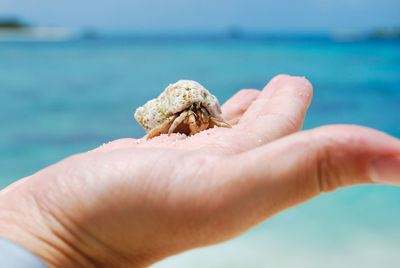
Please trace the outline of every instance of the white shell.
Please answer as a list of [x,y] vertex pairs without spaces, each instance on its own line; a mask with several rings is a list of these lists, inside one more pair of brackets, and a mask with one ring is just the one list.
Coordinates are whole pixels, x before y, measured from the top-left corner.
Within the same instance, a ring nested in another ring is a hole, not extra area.
[[216,97],[196,81],[188,80],[181,80],[173,84],[170,84],[159,96],[158,98],[150,100],[144,105],[136,110],[134,117],[144,128],[148,132],[164,123],[167,120],[173,115],[183,111],[191,105],[195,103],[201,103],[207,110],[211,116],[221,121],[223,121],[220,105]]

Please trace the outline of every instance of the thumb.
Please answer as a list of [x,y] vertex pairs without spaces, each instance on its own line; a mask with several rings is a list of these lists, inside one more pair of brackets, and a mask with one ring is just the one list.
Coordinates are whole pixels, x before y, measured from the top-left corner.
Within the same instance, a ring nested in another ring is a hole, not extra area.
[[230,194],[236,196],[239,204],[247,210],[246,214],[253,211],[252,221],[260,221],[278,212],[317,196],[321,193],[332,191],[338,188],[356,184],[372,183],[393,184],[400,184],[400,140],[378,131],[358,126],[335,125],[323,127],[290,135],[264,146],[239,155],[232,159],[229,171],[230,176],[227,176]]

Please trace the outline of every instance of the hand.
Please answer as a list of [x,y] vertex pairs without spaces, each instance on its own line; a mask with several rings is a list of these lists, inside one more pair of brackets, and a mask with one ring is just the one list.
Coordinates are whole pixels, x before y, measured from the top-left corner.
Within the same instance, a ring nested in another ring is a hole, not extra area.
[[231,128],[214,128],[190,137],[178,134],[160,136],[150,140],[121,139],[102,146],[92,151],[70,157],[6,188],[0,194],[0,234],[19,243],[40,257],[51,266],[73,267],[108,266],[147,266],[166,257],[193,248],[213,244],[233,238],[276,213],[315,197],[321,193],[356,184],[371,183],[400,183],[400,141],[381,132],[357,126],[327,126],[299,133],[312,96],[312,86],[305,78],[277,76],[261,92],[256,90],[241,90],[223,105],[224,118],[235,125]]

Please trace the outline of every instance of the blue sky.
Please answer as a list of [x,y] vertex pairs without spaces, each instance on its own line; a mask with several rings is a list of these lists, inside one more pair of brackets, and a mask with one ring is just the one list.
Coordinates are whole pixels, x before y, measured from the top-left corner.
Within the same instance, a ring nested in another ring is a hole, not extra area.
[[74,28],[90,27],[106,30],[176,31],[219,31],[233,26],[240,27],[246,30],[279,31],[323,31],[352,29],[359,30],[381,27],[387,27],[400,26],[400,0],[257,0],[115,0],[69,0],[65,1],[47,0],[0,0],[0,16],[16,16],[38,26],[58,26]]

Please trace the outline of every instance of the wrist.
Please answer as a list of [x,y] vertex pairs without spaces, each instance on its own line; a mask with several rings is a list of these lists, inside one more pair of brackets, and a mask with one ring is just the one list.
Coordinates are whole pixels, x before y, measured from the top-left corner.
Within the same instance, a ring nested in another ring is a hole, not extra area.
[[6,239],[15,243],[29,251],[40,259],[46,264],[50,267],[57,267],[61,260],[61,256],[59,256],[59,252],[54,247],[50,246],[47,242],[19,227],[14,224],[10,225],[10,223],[0,222],[0,237]]
[[[104,266],[127,267],[146,267],[155,261],[145,254],[133,254],[134,256],[127,255],[107,243],[102,242],[102,239],[93,234],[78,224],[79,220],[68,215],[62,210],[67,208],[69,212],[74,211],[71,199],[64,199],[53,187],[46,187],[47,193],[51,191],[51,196],[60,196],[51,200],[49,196],[35,180],[42,179],[37,175],[33,175],[26,183],[13,187],[11,191],[7,190],[0,192],[0,236],[9,240],[23,247],[35,255],[50,267],[95,267]],[[139,252],[139,250],[125,248],[128,253]],[[77,216],[76,212],[72,214]]]
[[94,265],[89,260],[81,256],[78,251],[70,246],[64,238],[66,231],[56,227],[56,221],[51,218],[48,211],[42,211],[35,199],[27,190],[26,185],[20,185],[22,186],[5,193],[0,200],[0,236],[17,244],[28,250],[39,258],[50,267],[78,267],[76,266],[90,267]]

